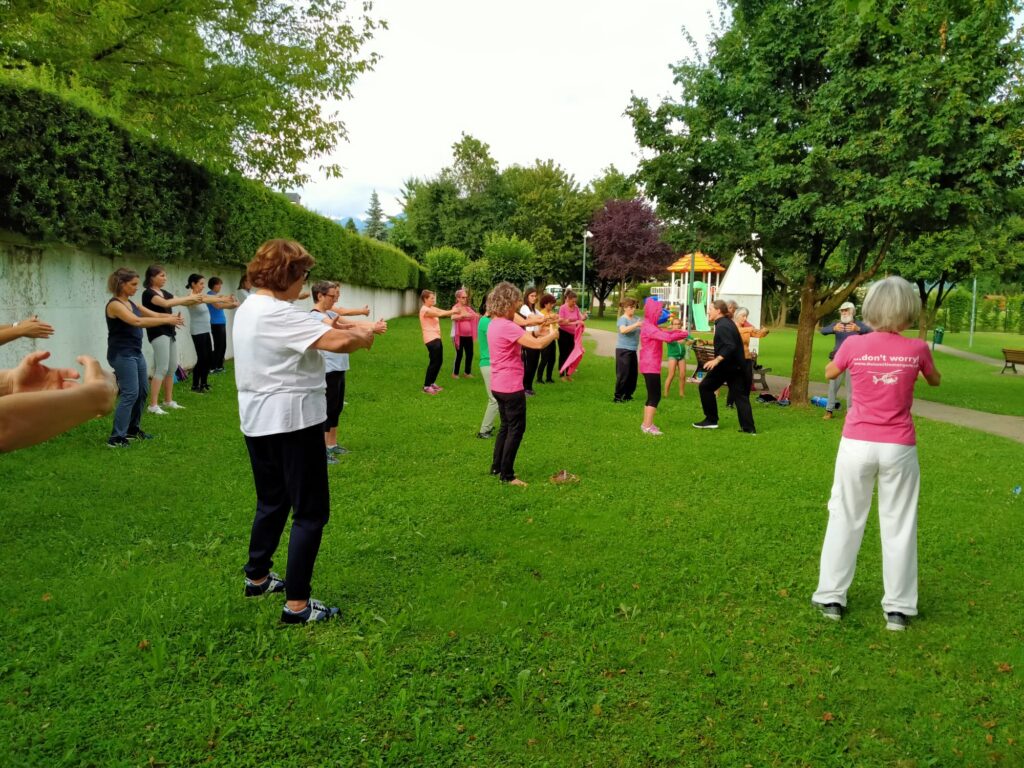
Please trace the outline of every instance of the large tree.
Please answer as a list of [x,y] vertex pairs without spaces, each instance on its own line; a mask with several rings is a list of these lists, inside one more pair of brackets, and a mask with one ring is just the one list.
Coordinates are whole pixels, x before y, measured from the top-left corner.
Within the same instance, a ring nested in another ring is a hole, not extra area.
[[[309,180],[302,164],[331,153],[346,136],[346,126],[335,111],[324,104],[349,98],[356,77],[374,66],[378,55],[362,51],[376,30],[386,25],[369,17],[371,2],[360,3],[356,13],[349,13],[347,0],[292,2],[281,0],[8,0],[0,5],[0,68],[10,76],[39,80],[63,90],[80,90],[126,124],[154,136],[182,155],[215,167],[236,170],[281,188]],[[329,174],[341,175],[339,164],[324,165]]]
[[[800,311],[792,384],[793,401],[806,402],[811,347],[818,323],[881,269],[894,242],[996,215],[1007,206],[1008,191],[1018,184],[1022,160],[1021,101],[1017,83],[1022,52],[1012,22],[1015,0],[910,2],[893,0],[852,4],[866,10],[858,15],[847,0],[731,0],[732,25],[713,40],[708,58],[683,62],[674,68],[682,96],[653,107],[635,98],[630,108],[638,141],[647,153],[639,174],[663,215],[681,224],[695,247],[713,240],[753,253],[751,233],[759,233],[765,268],[796,282]],[[785,270],[774,260],[779,255],[789,260]]]
[[[649,203],[638,199],[626,200],[608,200],[590,223],[595,270],[600,281],[620,284],[620,294],[624,292],[626,280],[642,280],[665,272],[672,259],[673,250],[663,239],[663,227]],[[604,296],[599,296],[599,315],[604,316]]]

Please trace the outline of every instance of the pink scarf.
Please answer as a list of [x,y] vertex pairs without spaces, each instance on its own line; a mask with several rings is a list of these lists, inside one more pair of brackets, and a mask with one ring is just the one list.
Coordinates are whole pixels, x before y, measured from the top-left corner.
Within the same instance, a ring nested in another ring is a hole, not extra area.
[[[452,307],[453,310],[461,310],[463,313],[470,312],[471,316],[452,322],[452,329],[451,333],[455,348],[459,350],[460,336],[471,336],[475,344],[478,338],[478,321],[480,316],[470,305],[462,306],[457,304]],[[469,323],[469,333],[461,333],[458,331],[467,329],[463,323]]]
[[582,338],[585,328],[585,324],[581,323],[575,327],[573,332],[574,338],[574,346],[564,364],[560,369],[560,373],[570,377],[575,373],[584,354],[584,350],[582,342]]

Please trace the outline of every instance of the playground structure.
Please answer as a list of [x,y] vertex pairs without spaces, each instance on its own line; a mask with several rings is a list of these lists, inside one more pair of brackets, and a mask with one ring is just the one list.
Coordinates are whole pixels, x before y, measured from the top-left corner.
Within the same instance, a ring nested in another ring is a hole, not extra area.
[[[721,276],[727,269],[705,253],[698,251],[683,256],[666,269],[670,274],[670,282],[665,300],[671,307],[678,308],[683,327],[705,332],[711,330],[706,316],[708,308],[719,292]],[[694,291],[692,304],[690,300],[690,284],[691,262],[695,278],[693,285]]]

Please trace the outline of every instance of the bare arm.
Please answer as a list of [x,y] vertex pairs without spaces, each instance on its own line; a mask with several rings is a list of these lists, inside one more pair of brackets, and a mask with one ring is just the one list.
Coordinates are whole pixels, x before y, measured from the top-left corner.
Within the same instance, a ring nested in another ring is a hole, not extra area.
[[374,339],[374,332],[372,326],[359,326],[343,330],[333,329],[328,331],[310,346],[321,351],[338,352],[353,352],[359,349],[371,349]]
[[930,374],[923,374],[925,379],[930,386],[935,387],[939,386],[941,382],[941,373],[937,369],[933,369]]
[[436,307],[427,307],[425,312],[426,316],[439,318],[444,317],[456,317],[453,319],[459,319],[454,310],[443,310]]
[[0,346],[16,339],[25,337],[38,338],[49,338],[54,332],[53,327],[39,320],[35,314],[28,318],[12,324],[6,324],[0,325]]
[[832,380],[836,379],[840,376],[842,372],[834,362],[830,361],[826,366],[825,373],[827,379]]
[[153,312],[141,306],[140,311],[144,316],[140,317],[131,312],[121,301],[115,301],[107,304],[107,314],[135,327],[147,328],[165,325],[181,326],[185,323],[180,315],[169,315]]
[[80,385],[67,380],[78,378],[78,372],[72,369],[50,369],[40,364],[50,353],[42,352],[27,356],[17,369],[0,372],[0,376],[7,385],[15,384],[15,393],[0,398],[0,452],[12,451],[39,443],[93,418],[107,414],[113,407],[117,392],[113,377],[103,371],[94,358],[82,356],[77,359],[86,369],[84,382]]
[[332,307],[333,312],[340,316],[369,316],[370,312],[368,305],[364,305],[364,307],[356,309],[357,308],[344,308],[339,305]]
[[154,294],[150,301],[157,306],[169,309],[178,306],[192,306],[202,302],[202,298],[195,294],[172,298],[173,299],[165,299],[161,294]]
[[625,334],[630,333],[634,331],[642,325],[642,320],[638,320],[633,323],[629,325],[619,327],[619,333]]
[[532,349],[542,349],[550,345],[557,337],[557,333],[554,325],[549,325],[547,332],[542,335],[537,336],[527,333],[522,335],[517,341],[521,346]]

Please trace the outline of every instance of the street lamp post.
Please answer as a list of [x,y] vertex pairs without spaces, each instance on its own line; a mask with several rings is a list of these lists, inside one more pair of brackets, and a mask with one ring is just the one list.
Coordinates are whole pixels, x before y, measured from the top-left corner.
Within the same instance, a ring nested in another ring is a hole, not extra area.
[[584,230],[583,237],[583,263],[581,287],[581,292],[583,300],[584,311],[589,311],[589,304],[586,303],[586,270],[587,240],[593,237],[593,234],[588,230]]

